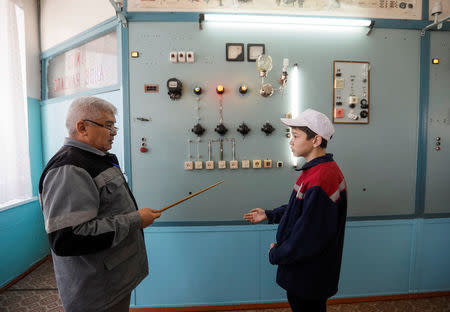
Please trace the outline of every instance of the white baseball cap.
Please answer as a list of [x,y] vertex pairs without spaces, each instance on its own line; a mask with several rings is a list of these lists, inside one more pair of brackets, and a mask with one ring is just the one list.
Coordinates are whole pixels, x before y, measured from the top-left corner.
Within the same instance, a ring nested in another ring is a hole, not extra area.
[[328,117],[324,114],[320,112],[316,111],[312,109],[308,109],[303,112],[297,117],[293,119],[289,118],[281,118],[281,122],[285,125],[292,127],[307,127],[328,141],[330,140],[335,131],[333,126],[331,122]]

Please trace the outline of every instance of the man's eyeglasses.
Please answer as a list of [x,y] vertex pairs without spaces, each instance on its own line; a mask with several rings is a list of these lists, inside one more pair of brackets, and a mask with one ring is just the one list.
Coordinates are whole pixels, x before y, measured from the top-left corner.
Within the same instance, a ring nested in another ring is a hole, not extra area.
[[90,120],[82,120],[85,122],[89,122],[94,124],[100,127],[102,127],[108,130],[112,133],[116,132],[117,133],[119,129],[119,128],[116,127],[112,125],[103,125],[94,121]]

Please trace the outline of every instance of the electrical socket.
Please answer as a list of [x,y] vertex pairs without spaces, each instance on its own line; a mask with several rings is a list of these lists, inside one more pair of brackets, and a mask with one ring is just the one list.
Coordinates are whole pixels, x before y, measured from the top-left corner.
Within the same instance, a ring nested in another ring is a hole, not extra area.
[[282,168],[283,166],[283,161],[277,161],[276,166],[278,168]]
[[266,168],[272,168],[272,160],[266,159],[267,160],[263,160],[263,167]]
[[195,169],[198,170],[203,169],[203,162],[201,161],[195,161],[194,166]]
[[236,160],[231,160],[230,163],[230,169],[238,169],[238,161]]
[[253,160],[253,168],[261,168],[261,160]]
[[221,169],[225,169],[227,168],[226,163],[226,161],[225,160],[221,160],[219,161],[218,162],[218,168]]
[[211,170],[214,169],[214,161],[206,161],[206,168],[207,170]]
[[242,160],[241,163],[241,167],[244,168],[250,168],[250,161],[248,160]]
[[184,169],[187,170],[193,170],[193,162],[191,161],[186,161],[184,164]]

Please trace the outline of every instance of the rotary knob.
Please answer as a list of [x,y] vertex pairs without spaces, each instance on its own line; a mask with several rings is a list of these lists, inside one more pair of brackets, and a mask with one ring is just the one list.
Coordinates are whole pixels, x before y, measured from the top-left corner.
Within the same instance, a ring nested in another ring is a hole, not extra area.
[[206,129],[202,127],[198,122],[191,130],[193,132],[198,136],[201,136],[206,130]]
[[228,130],[224,125],[222,122],[221,124],[217,125],[215,129],[216,132],[223,136]]
[[265,134],[266,132],[266,136],[270,135],[275,129],[269,122],[266,122],[261,129]]
[[248,134],[250,132],[250,128],[243,122],[244,123],[240,124],[237,130],[240,133],[244,136]]

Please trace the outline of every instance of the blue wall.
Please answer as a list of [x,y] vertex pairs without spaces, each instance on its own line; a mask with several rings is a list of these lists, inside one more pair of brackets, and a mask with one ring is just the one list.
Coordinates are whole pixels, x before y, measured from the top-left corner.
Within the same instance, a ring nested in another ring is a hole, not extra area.
[[[150,274],[135,290],[135,307],[159,307],[182,306],[240,304],[286,301],[285,292],[275,284],[276,267],[269,264],[267,252],[269,246],[275,239],[276,225],[250,225],[248,226],[197,226],[175,227],[151,227],[144,230],[148,250]],[[423,219],[347,222],[342,269],[339,290],[335,298],[374,296],[450,290],[450,230],[450,219]]]
[[[47,237],[44,228],[43,218],[38,200],[37,199],[26,204],[17,206],[0,212],[0,254],[2,254],[2,258],[0,274],[0,288],[12,280],[29,269],[34,264],[45,257],[49,252]],[[33,196],[38,196],[38,184],[40,175],[42,171],[42,153],[41,130],[40,107],[40,101],[33,98],[28,98],[28,118],[29,136],[30,162],[33,191]]]

